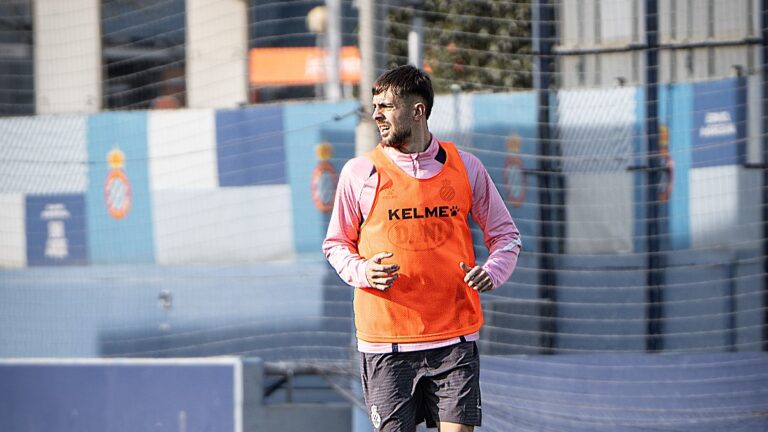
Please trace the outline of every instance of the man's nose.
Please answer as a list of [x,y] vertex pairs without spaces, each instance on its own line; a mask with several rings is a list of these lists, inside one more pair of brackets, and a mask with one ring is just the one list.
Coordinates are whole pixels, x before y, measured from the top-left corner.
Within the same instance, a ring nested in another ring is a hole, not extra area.
[[372,115],[373,120],[378,120],[383,118],[383,115],[380,110],[376,107],[374,107]]

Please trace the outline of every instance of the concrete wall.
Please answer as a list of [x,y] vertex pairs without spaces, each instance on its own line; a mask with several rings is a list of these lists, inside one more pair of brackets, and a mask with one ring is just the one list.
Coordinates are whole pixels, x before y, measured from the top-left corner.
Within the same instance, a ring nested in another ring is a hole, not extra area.
[[99,2],[95,0],[75,0],[66,2],[50,1],[35,2],[34,10],[34,24],[35,94],[36,110],[37,114],[62,113],[88,113],[100,111],[102,104],[102,87],[101,27]]
[[226,0],[214,2],[203,0],[186,0],[187,15],[186,75],[188,106],[194,108],[216,108],[235,107],[248,101],[248,13],[248,2],[237,0]]

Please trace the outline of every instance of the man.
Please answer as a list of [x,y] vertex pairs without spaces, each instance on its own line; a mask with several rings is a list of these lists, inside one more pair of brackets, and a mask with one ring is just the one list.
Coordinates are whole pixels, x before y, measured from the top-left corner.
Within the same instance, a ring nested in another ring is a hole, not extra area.
[[[412,432],[423,419],[441,432],[472,431],[481,424],[481,404],[479,382],[479,359],[476,343],[483,320],[478,293],[494,289],[506,281],[514,269],[520,249],[519,233],[488,173],[476,157],[432,136],[427,125],[434,99],[430,77],[413,66],[402,66],[382,74],[373,86],[373,117],[381,136],[380,144],[369,154],[349,160],[341,171],[334,206],[323,249],[330,263],[347,283],[355,287],[354,309],[364,395],[373,426],[378,431]],[[475,263],[468,215],[481,227],[490,256],[482,266]]]

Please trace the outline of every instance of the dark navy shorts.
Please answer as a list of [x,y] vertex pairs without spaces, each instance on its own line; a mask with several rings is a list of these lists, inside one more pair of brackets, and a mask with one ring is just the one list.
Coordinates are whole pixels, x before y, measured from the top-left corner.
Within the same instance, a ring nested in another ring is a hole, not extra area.
[[378,354],[361,353],[361,370],[363,391],[370,419],[376,431],[387,432],[411,432],[416,430],[416,425],[425,420],[428,427],[436,427],[438,422],[450,422],[475,426],[481,426],[481,400],[479,380],[479,355],[475,342],[463,342],[454,345],[421,351]]

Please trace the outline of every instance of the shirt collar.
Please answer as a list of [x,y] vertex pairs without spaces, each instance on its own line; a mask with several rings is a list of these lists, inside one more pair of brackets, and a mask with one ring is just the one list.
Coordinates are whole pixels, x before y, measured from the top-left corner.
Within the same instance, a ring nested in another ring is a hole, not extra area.
[[427,147],[423,152],[413,153],[412,154],[404,153],[390,147],[383,147],[383,149],[388,156],[395,162],[410,162],[416,160],[421,161],[435,159],[438,153],[439,145],[437,144],[437,140],[434,135],[431,135],[431,140]]

